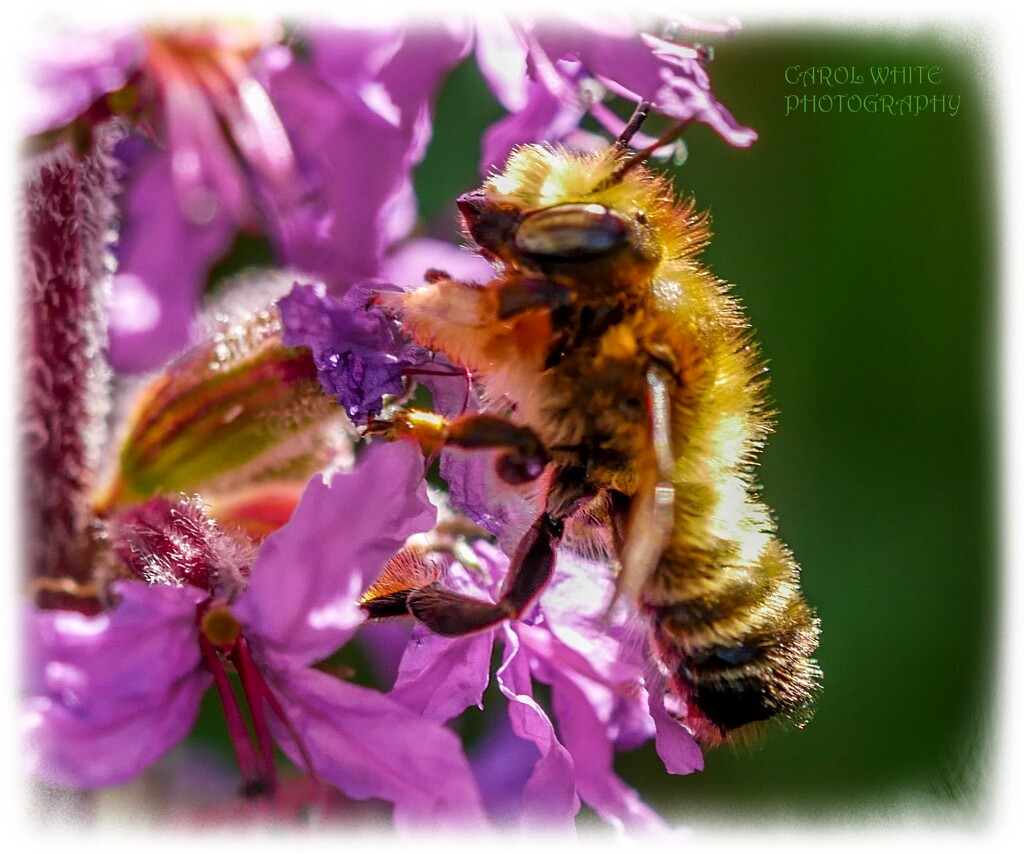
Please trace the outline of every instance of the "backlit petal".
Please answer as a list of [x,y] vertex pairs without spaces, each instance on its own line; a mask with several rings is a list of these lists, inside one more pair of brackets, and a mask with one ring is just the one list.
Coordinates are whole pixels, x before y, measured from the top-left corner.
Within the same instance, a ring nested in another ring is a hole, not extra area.
[[431,529],[437,512],[427,499],[421,452],[409,443],[373,445],[350,473],[336,473],[328,484],[321,475],[311,479],[289,523],[265,539],[251,571],[249,585],[236,603],[235,612],[252,635],[258,636],[269,646],[307,664],[324,658],[344,644],[364,618],[357,601],[387,560],[401,548],[409,535]]
[[195,617],[196,604],[206,595],[194,588],[120,582],[114,587],[121,600],[112,610],[88,618],[75,612],[33,610],[27,615],[25,648],[29,658],[25,670],[27,694],[22,721],[25,731],[25,752],[29,772],[51,784],[77,789],[116,785],[132,779],[184,737],[195,722],[200,699],[211,678],[200,666]]
[[[268,679],[289,717],[290,723],[310,754],[317,775],[337,785],[348,796],[356,799],[381,798],[395,803],[395,820],[398,827],[413,830],[444,827],[461,828],[481,823],[483,814],[481,799],[460,742],[454,733],[375,691],[343,681],[276,656],[270,656]],[[290,734],[281,726],[273,726],[280,746],[301,768],[303,760]]]

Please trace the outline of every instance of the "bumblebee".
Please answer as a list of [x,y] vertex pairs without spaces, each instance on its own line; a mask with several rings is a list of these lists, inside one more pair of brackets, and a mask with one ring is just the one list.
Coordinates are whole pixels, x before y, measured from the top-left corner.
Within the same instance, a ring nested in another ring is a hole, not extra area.
[[703,744],[715,745],[748,725],[778,717],[803,724],[821,675],[814,660],[820,623],[800,592],[799,566],[775,533],[771,515],[752,487],[756,458],[772,425],[765,403],[765,370],[740,305],[698,259],[710,238],[706,216],[696,213],[693,201],[678,202],[669,180],[649,169],[621,140],[600,153],[579,153],[537,144],[518,148],[503,170],[457,201],[467,235],[496,271],[492,281],[473,285],[432,270],[425,286],[386,299],[410,337],[473,372],[487,403],[482,411],[447,420],[433,413],[405,409],[377,430],[392,438],[413,437],[429,452],[445,446],[500,449],[495,471],[507,483],[539,483],[538,517],[521,540],[498,603],[480,602],[449,590],[435,579],[418,586],[394,582],[372,588],[361,602],[371,617],[410,614],[435,632],[451,636],[471,632],[520,615],[550,579],[557,549],[576,519],[601,520],[618,566],[618,592],[631,598],[649,626],[650,642],[685,725]]

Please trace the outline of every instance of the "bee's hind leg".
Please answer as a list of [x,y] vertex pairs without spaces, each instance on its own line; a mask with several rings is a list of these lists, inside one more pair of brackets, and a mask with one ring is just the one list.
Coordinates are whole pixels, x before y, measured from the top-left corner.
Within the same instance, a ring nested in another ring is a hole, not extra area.
[[534,523],[519,544],[499,599],[494,604],[449,590],[436,581],[410,589],[380,589],[380,595],[374,595],[374,588],[363,598],[361,605],[371,619],[409,614],[438,635],[459,636],[490,627],[506,619],[514,619],[522,614],[547,583],[552,574],[563,527],[560,520],[544,513]]

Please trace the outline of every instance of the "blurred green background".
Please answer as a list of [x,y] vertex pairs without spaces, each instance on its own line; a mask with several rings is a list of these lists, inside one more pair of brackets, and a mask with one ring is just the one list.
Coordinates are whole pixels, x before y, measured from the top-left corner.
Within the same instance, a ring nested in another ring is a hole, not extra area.
[[[904,800],[954,814],[976,810],[989,759],[986,743],[998,632],[994,604],[998,583],[994,460],[996,261],[999,240],[994,214],[992,121],[979,80],[979,44],[938,30],[906,30],[896,37],[878,28],[860,34],[747,26],[737,37],[717,41],[710,70],[715,92],[740,121],[757,129],[761,139],[748,150],[731,149],[703,126],[687,131],[688,161],[676,170],[677,185],[711,211],[715,239],[705,256],[716,275],[736,283],[769,361],[779,425],[763,458],[762,483],[783,535],[804,567],[804,588],[824,624],[820,656],[826,679],[815,719],[804,731],[775,729],[758,745],[709,753],[704,773],[668,779],[650,748],[621,757],[618,768],[655,806],[691,826],[768,819],[829,821],[890,812]],[[470,62],[452,77],[439,105],[436,136],[417,180],[424,214],[452,223],[451,196],[476,185],[479,133],[500,113]],[[960,112],[897,116],[879,113],[785,113],[787,94],[960,95]],[[855,67],[865,83],[841,87],[789,85],[784,72],[793,66]],[[939,83],[874,86],[869,75],[870,66],[940,66]]]
[[[704,773],[668,778],[651,746],[619,758],[619,771],[654,806],[687,826],[850,819],[891,815],[903,802],[955,816],[973,816],[983,801],[997,641],[994,603],[999,583],[995,465],[997,258],[992,123],[979,75],[984,42],[968,33],[921,29],[846,31],[780,29],[749,25],[736,38],[717,40],[710,70],[716,94],[741,122],[757,129],[761,139],[748,150],[732,149],[703,126],[687,130],[688,160],[675,170],[678,186],[711,211],[715,239],[704,257],[717,275],[736,284],[769,362],[778,426],[763,457],[761,482],[782,534],[804,567],[804,589],[824,624],[819,656],[826,676],[816,716],[804,731],[775,728],[757,745],[709,753]],[[478,185],[479,140],[485,127],[503,114],[469,60],[452,75],[439,101],[434,140],[416,177],[424,233],[458,239],[453,197]],[[786,95],[839,94],[960,95],[959,112],[910,116],[843,112],[786,114]],[[842,87],[789,85],[784,73],[793,66],[854,67],[865,83]],[[939,84],[871,85],[871,66],[941,66]],[[243,242],[228,266],[265,260]],[[202,718],[219,733],[223,726],[208,699]]]

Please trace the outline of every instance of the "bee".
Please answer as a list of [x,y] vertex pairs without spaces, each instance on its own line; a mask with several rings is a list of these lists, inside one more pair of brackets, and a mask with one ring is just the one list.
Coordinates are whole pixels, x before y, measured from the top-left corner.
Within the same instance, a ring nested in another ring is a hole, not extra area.
[[438,580],[405,585],[393,577],[369,590],[361,602],[371,617],[409,613],[437,634],[461,635],[519,616],[552,576],[556,552],[574,519],[602,520],[618,565],[617,594],[629,597],[649,626],[650,645],[681,710],[677,715],[700,742],[712,746],[759,722],[779,717],[803,725],[821,676],[814,658],[820,623],[801,592],[799,568],[752,484],[757,458],[771,427],[764,368],[740,304],[698,259],[710,239],[707,216],[697,213],[693,201],[678,201],[669,180],[652,170],[620,140],[601,152],[579,153],[541,144],[515,149],[503,170],[457,201],[467,236],[496,270],[491,282],[472,285],[431,270],[424,286],[386,299],[410,337],[471,371],[488,403],[483,410],[448,420],[432,412],[404,410],[376,429],[391,438],[412,437],[431,453],[445,446],[500,449],[495,471],[506,483],[539,483],[538,515],[517,548],[498,603],[481,602],[446,589]]

